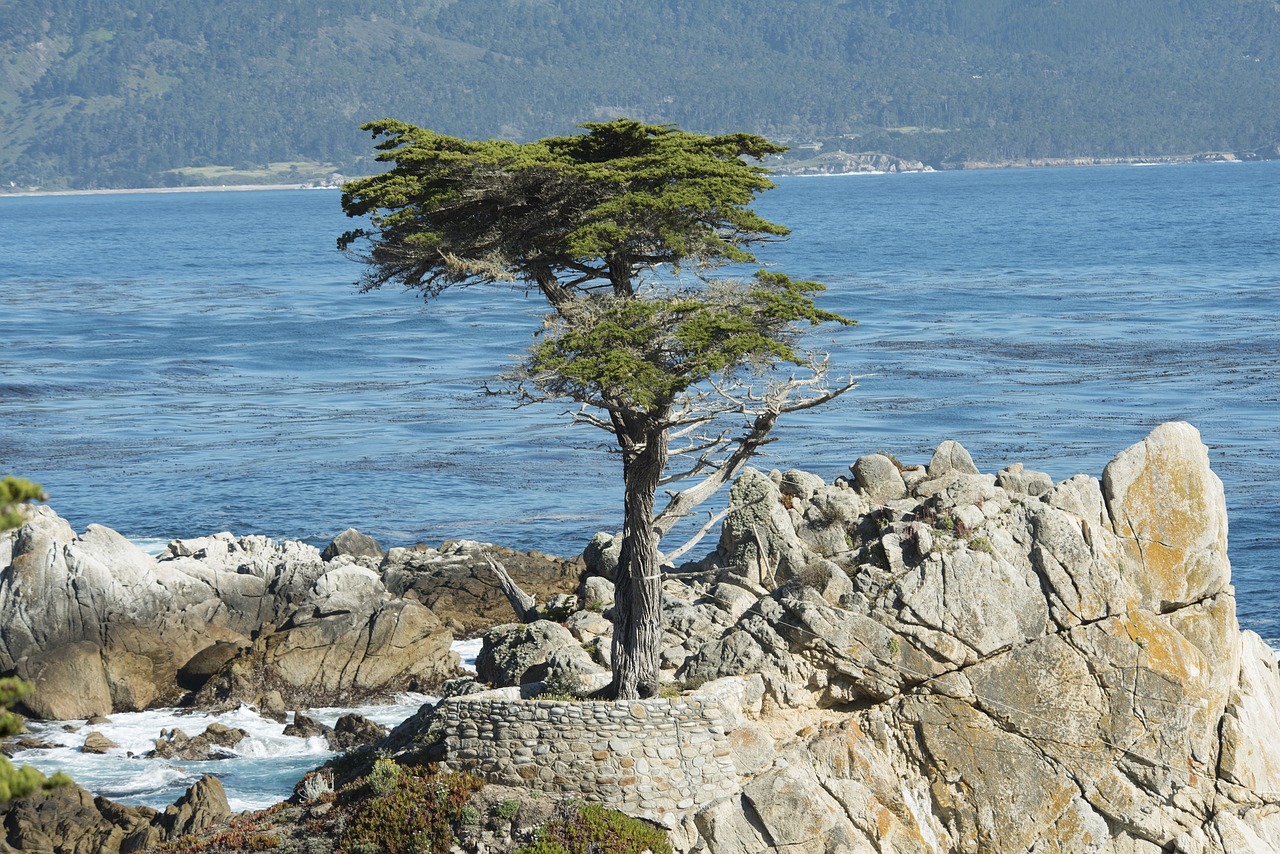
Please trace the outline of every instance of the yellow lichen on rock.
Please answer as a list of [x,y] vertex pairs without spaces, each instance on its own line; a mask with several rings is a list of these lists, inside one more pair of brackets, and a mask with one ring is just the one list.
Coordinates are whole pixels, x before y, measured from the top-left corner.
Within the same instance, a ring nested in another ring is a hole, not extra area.
[[1118,454],[1103,471],[1103,488],[1114,531],[1122,539],[1126,561],[1134,563],[1148,606],[1160,613],[1218,594],[1231,580],[1227,552],[1227,519],[1223,484],[1210,468],[1207,451],[1196,428],[1180,421],[1157,426],[1143,441]]

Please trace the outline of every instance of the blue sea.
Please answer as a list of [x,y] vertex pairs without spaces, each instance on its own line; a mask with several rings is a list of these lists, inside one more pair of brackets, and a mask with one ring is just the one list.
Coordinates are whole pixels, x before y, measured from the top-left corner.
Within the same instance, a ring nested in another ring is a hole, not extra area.
[[[323,543],[351,525],[391,546],[464,537],[573,556],[596,531],[620,524],[619,466],[592,429],[569,426],[560,405],[515,408],[481,389],[526,350],[543,309],[537,300],[506,287],[454,291],[429,304],[406,290],[357,291],[361,265],[335,250],[335,237],[349,227],[333,190],[0,197],[0,471],[37,479],[76,528],[100,522],[144,543],[227,530]],[[1185,419],[1199,428],[1228,493],[1231,557],[1243,625],[1280,644],[1280,542],[1273,519],[1280,496],[1280,163],[953,172],[781,179],[756,208],[792,229],[789,239],[763,247],[761,258],[790,274],[827,283],[822,305],[859,320],[859,326],[816,336],[841,373],[861,376],[858,390],[783,425],[759,468],[806,468],[832,480],[860,455],[887,450],[906,462],[925,462],[939,441],[958,439],[986,472],[1018,461],[1062,479],[1081,471],[1098,477],[1109,459],[1163,421]]]

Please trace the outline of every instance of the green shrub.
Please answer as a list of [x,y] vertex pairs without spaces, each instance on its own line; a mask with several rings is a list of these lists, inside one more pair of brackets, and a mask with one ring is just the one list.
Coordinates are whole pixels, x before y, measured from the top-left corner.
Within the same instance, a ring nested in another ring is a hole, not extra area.
[[26,731],[22,717],[7,710],[12,704],[31,694],[34,689],[31,684],[16,677],[0,678],[0,737],[5,737]]
[[371,771],[364,779],[364,783],[371,793],[375,795],[385,795],[394,789],[401,776],[401,768],[393,759],[386,757],[379,757],[375,761]]
[[[350,854],[367,851],[383,854],[424,854],[428,852],[447,852],[453,844],[453,822],[464,823],[471,794],[484,785],[475,775],[437,772],[433,770],[402,768],[389,759],[378,759],[374,770],[364,781],[345,790],[340,798],[347,816],[338,834],[338,851]],[[381,775],[376,786],[368,781],[376,772]],[[396,772],[386,771],[387,767],[396,767]],[[380,762],[384,770],[377,771]]]
[[558,817],[538,830],[535,842],[517,850],[514,854],[594,854],[599,851],[614,854],[642,854],[647,851],[657,854],[671,854],[672,850],[665,831],[646,822],[597,805],[571,801],[562,806]]
[[988,538],[984,536],[976,536],[969,540],[969,547],[973,550],[982,552],[995,556],[995,551],[994,547]]
[[581,674],[562,669],[558,669],[550,672],[543,682],[543,688],[538,699],[551,699],[550,695],[564,696],[569,699],[581,699],[584,693],[584,680]]

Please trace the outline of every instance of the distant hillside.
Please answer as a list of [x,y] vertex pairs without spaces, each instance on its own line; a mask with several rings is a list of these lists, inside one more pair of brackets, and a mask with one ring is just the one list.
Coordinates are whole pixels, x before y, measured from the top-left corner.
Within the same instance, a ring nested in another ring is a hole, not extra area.
[[684,0],[225,0],[211,4],[159,0],[0,0],[0,186],[103,187],[307,178],[332,171],[367,172],[369,141],[356,127],[364,120],[392,115],[456,135],[524,139],[567,131],[578,122],[624,115],[706,131],[751,130],[785,141],[822,141],[825,150],[877,151],[937,165],[1056,157],[1149,156],[1271,147],[1280,139],[1280,4],[1264,0]]

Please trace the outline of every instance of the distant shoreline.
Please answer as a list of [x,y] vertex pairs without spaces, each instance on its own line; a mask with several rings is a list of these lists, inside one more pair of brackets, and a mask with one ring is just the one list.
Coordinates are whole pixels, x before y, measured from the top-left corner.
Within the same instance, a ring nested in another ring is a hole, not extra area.
[[219,185],[172,187],[84,189],[86,190],[25,190],[8,192],[0,190],[0,198],[15,197],[146,194],[159,193],[230,192],[282,190],[339,190],[337,186],[320,186],[305,184],[245,184],[241,185]]
[[[872,154],[848,155],[851,161],[866,157],[897,161],[897,168],[838,168],[852,163],[803,161],[777,164],[769,167],[775,177],[830,177],[896,174],[920,174],[937,172],[1120,166],[1156,166],[1215,163],[1222,164],[1242,164],[1276,158],[1258,157],[1243,157],[1231,152],[1207,152],[1189,155],[1042,158],[1002,161],[968,161],[936,168],[886,155]],[[0,198],[21,197],[221,192],[300,190],[340,190],[339,186],[302,183],[286,184],[250,184],[158,187],[42,190],[0,190]]]

